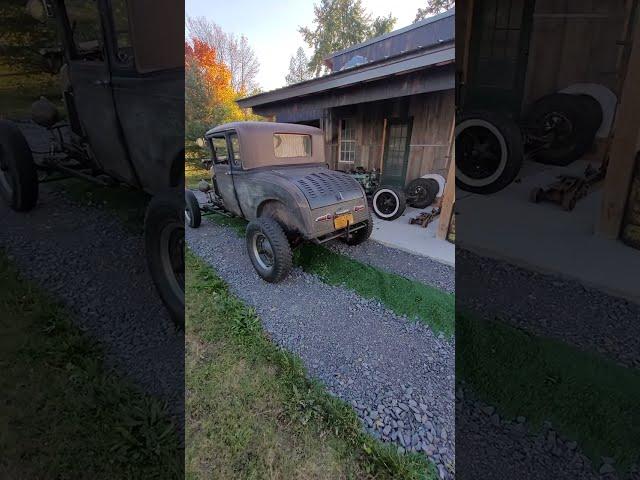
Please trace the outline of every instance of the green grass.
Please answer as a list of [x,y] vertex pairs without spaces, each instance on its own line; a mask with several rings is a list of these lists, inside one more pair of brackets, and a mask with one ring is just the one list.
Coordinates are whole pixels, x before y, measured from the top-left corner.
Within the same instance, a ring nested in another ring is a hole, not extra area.
[[[454,335],[455,325],[455,295],[445,293],[435,288],[357,261],[336,253],[324,247],[313,244],[306,244],[295,251],[294,263],[308,272],[316,275],[324,282],[333,285],[341,285],[366,298],[376,299],[398,315],[405,315],[410,319],[420,321],[428,325],[436,332],[441,332],[449,338]],[[247,222],[239,218],[230,218],[215,214],[208,217],[218,224],[230,227],[243,236]]]
[[183,469],[183,451],[180,447],[178,435],[163,403],[142,393],[127,381],[105,370],[100,349],[72,324],[63,308],[34,286],[20,277],[5,255],[0,253],[0,384],[0,478],[13,479],[74,478],[108,479],[119,478],[179,478]]
[[339,478],[412,479],[435,478],[434,468],[419,454],[398,454],[396,450],[366,434],[351,407],[327,393],[319,384],[308,380],[299,359],[274,345],[263,332],[260,321],[255,312],[229,293],[228,288],[212,269],[188,251],[186,255],[187,274],[186,285],[186,479],[215,478],[270,478],[335,479]]
[[63,103],[61,99],[62,93],[58,78],[59,77],[46,74],[3,76],[8,73],[14,73],[12,69],[0,64],[0,96],[3,100],[2,109],[0,112],[0,118],[11,119],[27,119],[31,118],[31,104],[42,96],[46,97],[55,104],[64,116],[64,110]]
[[598,355],[581,351],[564,343],[550,339],[533,336],[498,321],[477,320],[463,313],[457,317],[457,378],[465,381],[479,398],[497,407],[506,417],[525,416],[538,429],[546,419],[551,421],[554,429],[563,436],[577,441],[597,466],[601,463],[601,456],[614,457],[621,470],[640,459],[640,371],[623,367]]

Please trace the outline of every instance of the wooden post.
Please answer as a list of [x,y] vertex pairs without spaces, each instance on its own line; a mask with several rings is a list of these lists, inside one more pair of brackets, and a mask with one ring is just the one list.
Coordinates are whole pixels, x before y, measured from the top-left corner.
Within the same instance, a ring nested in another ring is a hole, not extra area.
[[447,176],[441,204],[441,210],[437,233],[437,238],[442,239],[446,239],[449,229],[453,213],[453,208],[455,201],[455,113],[452,124],[449,143],[449,163]]
[[602,203],[599,219],[596,226],[596,232],[604,237],[614,239],[619,236],[630,185],[637,150],[638,128],[640,124],[640,110],[637,106],[637,100],[640,96],[640,21],[636,15],[632,42],[624,84],[622,89],[614,125],[613,137],[610,150],[606,177],[604,183]]

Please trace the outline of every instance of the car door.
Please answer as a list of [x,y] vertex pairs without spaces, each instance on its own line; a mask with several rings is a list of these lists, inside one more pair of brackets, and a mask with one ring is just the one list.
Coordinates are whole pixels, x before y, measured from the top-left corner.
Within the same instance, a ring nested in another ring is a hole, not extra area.
[[[234,160],[233,151],[233,145],[227,134],[216,134],[210,138],[213,155],[215,181],[218,191],[222,198],[226,209],[239,216],[244,216],[240,207],[235,190],[233,174],[235,168],[240,168],[240,159]],[[235,133],[231,134],[237,138]]]
[[111,80],[109,58],[102,26],[104,17],[99,0],[59,0],[56,4],[58,8],[56,13],[63,28],[67,54],[67,61],[71,87],[71,94],[83,133],[97,162],[105,172],[131,185],[138,186],[137,176],[132,167],[115,108]]

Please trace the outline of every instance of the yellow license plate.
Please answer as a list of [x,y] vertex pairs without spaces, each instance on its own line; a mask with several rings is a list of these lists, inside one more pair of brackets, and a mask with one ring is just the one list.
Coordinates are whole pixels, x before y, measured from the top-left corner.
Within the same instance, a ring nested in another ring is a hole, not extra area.
[[334,225],[335,229],[341,229],[345,228],[349,225],[353,224],[354,222],[353,214],[349,213],[344,215],[336,216],[334,219]]

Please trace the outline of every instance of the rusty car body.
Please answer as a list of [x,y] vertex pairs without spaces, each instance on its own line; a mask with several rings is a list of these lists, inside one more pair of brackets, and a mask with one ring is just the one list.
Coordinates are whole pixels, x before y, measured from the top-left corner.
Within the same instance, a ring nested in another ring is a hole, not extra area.
[[184,314],[184,229],[182,198],[184,179],[184,75],[182,7],[170,0],[95,0],[90,2],[78,0],[30,0],[26,9],[44,24],[53,23],[59,34],[60,46],[44,51],[48,66],[58,72],[66,116],[61,115],[53,103],[43,97],[33,105],[32,121],[48,129],[51,141],[48,151],[33,154],[15,124],[4,122],[0,125],[0,139],[3,153],[0,157],[0,192],[13,209],[25,211],[34,208],[37,202],[39,181],[52,173],[71,175],[100,183],[120,182],[153,195],[147,210],[145,221],[145,247],[151,277],[173,318],[182,323]]
[[[366,241],[371,234],[372,221],[365,194],[359,182],[346,173],[330,170],[325,162],[323,132],[317,128],[303,125],[268,122],[237,122],[218,126],[205,133],[205,140],[211,151],[211,159],[207,162],[211,167],[212,186],[206,185],[201,189],[209,195],[210,205],[219,207],[229,213],[249,221],[247,228],[247,248],[254,267],[265,280],[275,282],[284,278],[291,267],[291,249],[304,241],[319,243],[340,239],[353,245]],[[187,208],[186,214],[191,226],[196,226],[193,217],[199,215],[192,198],[193,193],[187,191]]]

